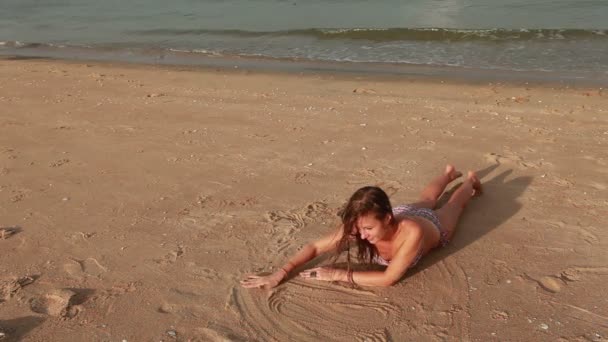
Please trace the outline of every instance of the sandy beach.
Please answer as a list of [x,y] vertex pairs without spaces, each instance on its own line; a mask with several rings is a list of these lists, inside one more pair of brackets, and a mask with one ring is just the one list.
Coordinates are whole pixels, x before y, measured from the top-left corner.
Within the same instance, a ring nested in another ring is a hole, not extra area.
[[[546,85],[516,85],[355,75],[279,73],[39,60],[13,60],[0,58],[0,230],[0,330],[4,341],[604,341],[608,339],[608,229],[608,90]],[[413,202],[425,183],[448,164],[478,171],[486,193],[471,202],[450,245],[424,258],[400,283],[388,288],[368,288],[293,279],[270,291],[242,289],[237,282],[250,272],[271,272],[303,244],[334,229],[338,223],[337,210],[358,187],[378,184],[390,194],[393,205]]]

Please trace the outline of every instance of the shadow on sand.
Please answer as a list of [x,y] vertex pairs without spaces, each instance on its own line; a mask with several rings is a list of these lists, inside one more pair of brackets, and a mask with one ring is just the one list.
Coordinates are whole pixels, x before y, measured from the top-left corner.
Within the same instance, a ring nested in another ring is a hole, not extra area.
[[6,335],[2,341],[3,342],[8,342],[19,341],[23,340],[28,333],[35,328],[43,323],[44,319],[43,317],[35,316],[28,316],[14,319],[0,321],[0,328]]
[[[498,227],[518,212],[522,206],[517,200],[523,193],[532,181],[532,177],[524,176],[506,180],[513,170],[507,170],[499,174],[490,180],[484,181],[485,177],[501,165],[497,164],[476,172],[483,185],[483,194],[471,200],[462,214],[453,239],[448,246],[431,253],[421,260],[420,264],[407,273],[406,277],[414,275],[470,245]],[[451,194],[460,184],[455,186],[443,195],[438,203],[445,203]]]

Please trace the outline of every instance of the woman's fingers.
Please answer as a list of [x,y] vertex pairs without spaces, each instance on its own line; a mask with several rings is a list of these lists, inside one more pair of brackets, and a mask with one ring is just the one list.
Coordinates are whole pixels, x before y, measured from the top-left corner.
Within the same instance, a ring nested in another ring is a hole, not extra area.
[[244,287],[247,288],[251,288],[263,286],[265,283],[265,282],[259,279],[245,279],[247,280],[243,280],[239,283]]
[[252,284],[242,284],[242,287],[245,288],[262,288],[263,286],[264,285]]
[[247,279],[258,279],[263,277],[261,276],[260,276],[253,274],[249,274],[244,277]]
[[312,272],[312,269],[307,269],[309,270],[305,270],[299,273],[300,276],[303,277],[307,278],[310,277],[310,273]]
[[245,283],[241,282],[241,286],[245,288],[254,288],[261,287],[261,284],[251,282],[247,282]]
[[256,282],[260,281],[261,277],[257,276],[249,276],[239,282],[243,283],[247,283]]
[[277,285],[279,283],[273,277],[269,276],[248,275],[248,277],[240,281],[241,286],[245,288],[260,288],[264,289],[267,288],[271,288]]

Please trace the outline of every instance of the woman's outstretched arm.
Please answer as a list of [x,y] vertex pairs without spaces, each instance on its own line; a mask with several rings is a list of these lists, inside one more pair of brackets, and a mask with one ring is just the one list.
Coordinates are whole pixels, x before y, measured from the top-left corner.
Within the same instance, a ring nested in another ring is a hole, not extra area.
[[268,276],[249,275],[241,281],[241,285],[246,288],[272,288],[276,286],[292,272],[296,268],[304,264],[318,256],[324,253],[336,250],[338,243],[342,237],[343,231],[342,227],[340,227],[337,232],[307,244],[302,248],[279,269],[274,273]]

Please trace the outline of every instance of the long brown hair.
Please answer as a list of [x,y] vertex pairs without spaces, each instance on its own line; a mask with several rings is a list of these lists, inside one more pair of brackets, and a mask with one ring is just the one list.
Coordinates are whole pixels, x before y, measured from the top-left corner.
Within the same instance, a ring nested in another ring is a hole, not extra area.
[[377,254],[377,249],[369,241],[362,239],[359,233],[352,234],[356,230],[356,226],[358,218],[369,214],[374,214],[378,220],[386,219],[386,215],[391,215],[391,223],[393,219],[392,208],[388,196],[381,188],[374,186],[367,186],[359,189],[353,194],[342,210],[338,213],[342,220],[343,230],[343,234],[341,239],[338,243],[338,252],[347,251],[347,260],[349,270],[350,268],[350,254],[348,251],[353,238],[358,248],[357,257],[360,262],[366,262],[371,263]]

